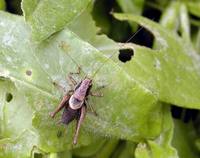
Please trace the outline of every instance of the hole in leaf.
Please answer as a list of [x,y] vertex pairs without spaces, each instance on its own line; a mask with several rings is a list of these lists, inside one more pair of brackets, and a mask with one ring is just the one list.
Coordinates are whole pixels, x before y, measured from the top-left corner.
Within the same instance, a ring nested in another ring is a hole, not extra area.
[[32,75],[32,71],[30,70],[26,70],[26,74],[27,76],[31,76]]
[[8,12],[20,15],[22,15],[21,2],[21,0],[15,0],[9,1],[11,0],[6,0],[6,9]]
[[11,102],[12,98],[13,100],[13,95],[10,93],[6,93],[6,100],[7,102]]
[[131,59],[134,55],[134,53],[132,49],[120,49],[119,52],[118,59],[123,62],[126,62],[131,60]]
[[[136,32],[132,34],[132,35],[127,39],[132,38],[130,41],[131,42],[135,43],[139,45],[145,46],[151,48],[153,48],[153,43],[155,38],[154,37],[154,36],[150,31],[143,27],[139,26],[137,30],[138,31],[134,31]],[[131,36],[134,35],[133,38]]]

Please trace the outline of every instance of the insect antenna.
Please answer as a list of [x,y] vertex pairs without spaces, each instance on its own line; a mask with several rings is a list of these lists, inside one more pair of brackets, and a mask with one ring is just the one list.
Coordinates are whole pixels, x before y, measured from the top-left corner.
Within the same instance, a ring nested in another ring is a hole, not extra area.
[[[109,56],[105,61],[105,63],[104,61],[98,69],[97,67],[97,70],[93,73],[92,78],[96,77],[95,76],[105,64],[106,63],[110,60],[109,59],[113,57],[116,53],[115,51],[114,53]],[[132,40],[135,36],[136,35],[145,27],[141,26],[140,29],[138,29],[126,42],[125,40],[125,44],[124,42],[120,47],[121,48],[127,43]]]

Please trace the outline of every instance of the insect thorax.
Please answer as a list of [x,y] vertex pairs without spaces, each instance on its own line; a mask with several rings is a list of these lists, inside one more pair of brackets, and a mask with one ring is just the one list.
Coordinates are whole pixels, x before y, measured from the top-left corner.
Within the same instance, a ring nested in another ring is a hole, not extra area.
[[86,100],[85,99],[86,95],[87,96],[92,85],[92,80],[91,80],[87,78],[85,79],[78,84],[77,88],[76,88],[74,93],[74,97],[80,101]]

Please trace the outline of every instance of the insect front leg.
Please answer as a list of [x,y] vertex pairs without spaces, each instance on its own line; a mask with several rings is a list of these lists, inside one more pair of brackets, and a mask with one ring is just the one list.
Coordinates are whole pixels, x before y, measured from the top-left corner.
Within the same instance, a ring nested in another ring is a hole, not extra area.
[[74,146],[76,143],[77,145],[77,139],[79,134],[80,128],[81,125],[84,119],[86,112],[86,108],[87,107],[83,106],[81,108],[81,113],[79,119],[77,121],[76,129],[73,141]]
[[69,95],[69,93],[65,95],[60,103],[56,109],[52,112],[51,111],[50,115],[53,119],[57,113],[61,110],[63,109],[66,104],[66,102],[68,102],[71,95]]
[[54,80],[53,85],[55,86],[62,90],[65,94],[66,93],[66,89],[62,86],[56,82]]
[[89,95],[97,97],[103,97],[103,94],[99,92],[99,90],[105,88],[105,86],[100,86],[102,87],[98,87],[96,90],[96,92],[92,92],[90,91]]
[[80,66],[79,68],[78,66],[78,71],[76,72],[70,72],[67,77],[67,79],[71,82],[73,86],[76,86],[77,84],[76,80],[71,76],[75,74],[80,74],[81,70]]
[[97,97],[103,97],[103,94],[98,92],[90,92],[89,95]]
[[82,67],[78,66],[78,71],[76,72],[70,72],[71,75],[76,74],[80,74],[81,70],[81,68]]
[[71,84],[69,84],[72,90],[74,87],[74,86],[78,85],[77,84],[76,80],[71,76],[71,75],[70,73],[67,77],[67,80],[71,82]]

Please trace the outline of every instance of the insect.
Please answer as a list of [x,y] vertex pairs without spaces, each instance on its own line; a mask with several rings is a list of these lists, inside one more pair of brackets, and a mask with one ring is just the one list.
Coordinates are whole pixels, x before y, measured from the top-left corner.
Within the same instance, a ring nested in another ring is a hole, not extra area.
[[[97,115],[96,113],[90,104],[88,104],[87,100],[89,95],[101,97],[102,95],[103,94],[95,93],[91,92],[92,84],[92,79],[85,77],[81,82],[77,84],[75,80],[72,78],[71,74],[73,74],[74,73],[70,73],[68,76],[69,79],[75,87],[73,90],[68,91],[66,95],[62,98],[62,100],[54,112],[50,113],[50,115],[53,119],[57,113],[64,108],[64,109],[60,123],[67,124],[68,124],[75,119],[77,120],[76,130],[73,141],[73,144],[76,144],[80,128],[81,125],[84,119],[86,112],[87,105],[88,107],[89,105],[91,109],[94,114]],[[79,67],[79,71],[77,74],[81,73],[80,72],[80,68]]]
[[[92,78],[86,77],[80,82],[78,83],[73,79],[72,74],[79,74],[80,72],[80,68],[76,62],[72,59],[76,64],[79,68],[79,71],[76,73],[70,73],[68,76],[69,79],[72,83],[74,87],[73,89],[69,91],[65,94],[57,108],[52,112],[50,114],[51,117],[54,118],[56,114],[64,108],[64,109],[60,122],[67,125],[68,124],[75,119],[77,120],[76,128],[73,140],[73,145],[77,144],[78,134],[79,136],[80,127],[83,121],[86,114],[87,105],[88,106],[90,106],[91,111],[97,116],[96,112],[94,110],[90,104],[88,104],[88,97],[89,95],[94,96],[101,97],[104,95],[97,93],[95,93],[91,92],[92,84]],[[100,69],[114,54],[114,52],[95,72],[93,75],[94,76]],[[138,31],[129,38],[126,42],[128,42],[143,28],[141,27]]]

